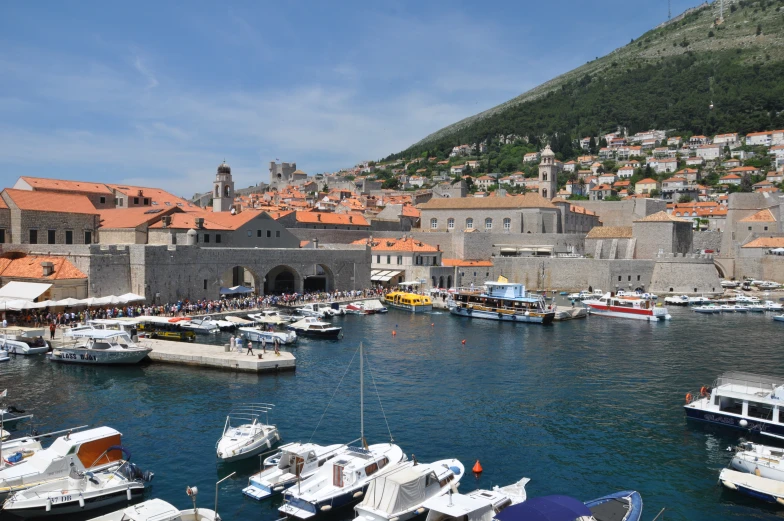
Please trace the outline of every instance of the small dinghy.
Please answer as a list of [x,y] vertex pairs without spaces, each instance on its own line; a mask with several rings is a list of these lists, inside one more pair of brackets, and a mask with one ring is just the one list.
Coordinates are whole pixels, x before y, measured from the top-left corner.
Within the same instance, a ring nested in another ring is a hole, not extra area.
[[[119,465],[100,471],[79,471],[72,462],[68,477],[49,481],[11,494],[3,506],[3,511],[22,518],[52,516],[84,512],[125,502],[131,502],[143,496],[146,483],[150,482],[154,475],[149,472],[143,472],[134,464],[126,460]],[[130,455],[123,447],[115,446],[106,450],[122,450],[130,459]]]
[[8,354],[25,355],[46,354],[49,350],[49,345],[42,339],[30,339],[27,341],[16,340],[7,338],[4,334],[0,341],[0,350],[8,351]]
[[[557,495],[531,498],[519,504],[508,507],[495,516],[496,521],[524,521],[530,519],[597,521],[640,521],[643,505],[640,494],[635,491],[622,491],[583,503],[572,497]],[[547,515],[543,516],[544,511]]]
[[719,483],[726,488],[757,499],[770,503],[775,503],[784,506],[784,482],[779,481],[743,472],[740,472],[726,468],[720,472]]
[[[268,413],[275,405],[269,404],[257,403],[255,404],[241,404],[232,409],[226,419],[222,436],[216,444],[217,457],[222,461],[227,463],[255,456],[269,449],[281,439],[277,427],[269,424],[267,419]],[[263,414],[266,423],[261,423],[260,419]]]
[[491,490],[479,489],[464,495],[451,493],[430,499],[424,503],[423,507],[428,510],[427,521],[491,521],[496,513],[512,505],[518,504],[526,500],[525,486],[531,479],[523,478],[516,483],[503,487],[495,487]]
[[89,520],[90,521],[220,521],[214,510],[196,507],[197,487],[186,487],[186,493],[191,497],[193,504],[193,509],[179,510],[169,503],[160,499],[153,499]]

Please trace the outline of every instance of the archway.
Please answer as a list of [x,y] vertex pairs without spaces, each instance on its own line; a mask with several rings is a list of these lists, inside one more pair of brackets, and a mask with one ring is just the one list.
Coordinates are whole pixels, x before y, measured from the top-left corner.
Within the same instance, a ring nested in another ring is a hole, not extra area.
[[450,275],[451,276],[447,276],[447,284],[446,289],[448,289],[452,288],[452,276]]
[[438,288],[444,288],[444,278],[445,277],[441,276],[439,278]]
[[720,279],[724,279],[726,278],[725,273],[725,271],[727,271],[715,258],[714,260],[714,266],[716,269],[718,273],[718,275]]
[[258,275],[253,271],[246,267],[237,265],[226,270],[220,275],[220,286],[227,289],[238,286],[243,286],[252,289],[254,293],[258,293],[260,285],[260,280]]
[[304,279],[304,292],[329,292],[334,290],[334,277],[330,268],[323,264],[315,264],[307,272]]
[[264,279],[264,294],[294,293],[300,291],[301,285],[301,278],[298,272],[291,267],[284,265],[280,265],[271,269],[266,275]]

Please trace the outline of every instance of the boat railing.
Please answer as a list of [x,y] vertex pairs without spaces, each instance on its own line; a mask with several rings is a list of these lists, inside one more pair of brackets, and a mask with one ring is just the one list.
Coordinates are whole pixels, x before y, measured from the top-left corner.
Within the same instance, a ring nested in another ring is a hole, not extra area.
[[726,372],[719,376],[714,383],[714,388],[720,388],[721,386],[730,385],[734,387],[742,387],[746,389],[764,390],[772,392],[778,387],[784,385],[784,378],[740,372]]

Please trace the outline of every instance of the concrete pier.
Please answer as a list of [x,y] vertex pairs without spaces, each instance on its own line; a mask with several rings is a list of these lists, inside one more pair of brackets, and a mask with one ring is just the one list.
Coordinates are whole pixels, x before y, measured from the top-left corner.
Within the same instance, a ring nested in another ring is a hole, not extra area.
[[246,355],[244,347],[242,355],[234,351],[226,352],[224,346],[169,341],[156,339],[142,339],[139,343],[153,348],[148,357],[155,362],[159,362],[203,367],[233,371],[261,373],[269,372],[290,371],[296,370],[296,359],[292,353],[281,351],[279,356],[275,355],[273,350],[268,349],[262,360],[257,357],[261,352],[260,346],[253,350],[256,356]]

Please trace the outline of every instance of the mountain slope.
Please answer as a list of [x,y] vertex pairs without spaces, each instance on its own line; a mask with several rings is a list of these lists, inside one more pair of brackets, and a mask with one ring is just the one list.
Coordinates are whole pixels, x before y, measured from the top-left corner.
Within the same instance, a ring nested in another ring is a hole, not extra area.
[[725,1],[724,23],[714,25],[718,6],[704,4],[648,32],[627,45],[545,83],[503,104],[439,130],[393,158],[445,151],[455,145],[477,141],[500,134],[535,136],[566,134],[574,138],[625,127],[632,133],[650,128],[676,129],[709,134],[719,131],[747,131],[784,127],[784,47],[784,0]]

